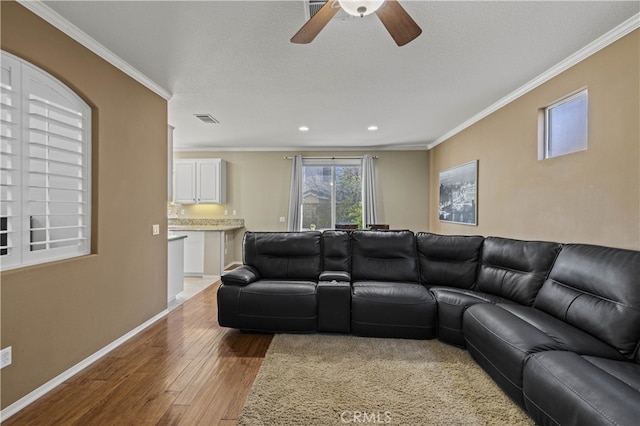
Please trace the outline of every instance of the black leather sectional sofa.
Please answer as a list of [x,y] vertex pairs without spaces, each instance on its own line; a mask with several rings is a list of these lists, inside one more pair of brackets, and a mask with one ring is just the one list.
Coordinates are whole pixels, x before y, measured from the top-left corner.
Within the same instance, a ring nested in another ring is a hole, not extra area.
[[546,425],[640,425],[640,252],[585,244],[567,244],[475,236],[450,236],[404,231],[329,231],[296,233],[246,233],[243,241],[244,265],[224,275],[218,293],[219,325],[248,331],[271,332],[310,332],[348,333],[365,336],[425,339],[435,338],[468,349],[473,358],[515,402],[525,409],[537,424]]

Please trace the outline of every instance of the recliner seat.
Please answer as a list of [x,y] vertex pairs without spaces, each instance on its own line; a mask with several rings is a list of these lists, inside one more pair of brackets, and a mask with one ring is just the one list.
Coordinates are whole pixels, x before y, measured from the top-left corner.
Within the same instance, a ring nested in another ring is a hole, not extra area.
[[420,281],[415,235],[410,231],[355,231],[351,233],[352,241],[352,305],[351,330],[353,334],[365,336],[427,339],[435,337],[436,302],[433,296]]
[[321,272],[321,232],[289,233],[252,233],[246,232],[243,241],[244,265],[221,278],[222,284],[218,290],[218,320],[220,325],[250,331],[285,332],[317,332],[317,288],[318,278]]

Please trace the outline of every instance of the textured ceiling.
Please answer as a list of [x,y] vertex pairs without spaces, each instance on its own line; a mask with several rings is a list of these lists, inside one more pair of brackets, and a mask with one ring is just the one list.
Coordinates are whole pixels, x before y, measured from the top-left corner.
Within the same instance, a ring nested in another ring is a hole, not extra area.
[[[48,1],[44,3],[172,94],[169,104],[169,123],[175,127],[174,142],[177,149],[372,149],[425,147],[639,12],[639,1],[494,1],[399,1],[423,30],[423,34],[405,47],[397,47],[376,16],[332,20],[310,45],[295,45],[288,41],[307,20],[303,0],[281,1]],[[210,113],[221,124],[207,125],[194,118],[193,114]],[[311,129],[304,134],[297,130],[303,124]],[[379,127],[374,133],[366,130],[371,124]]]

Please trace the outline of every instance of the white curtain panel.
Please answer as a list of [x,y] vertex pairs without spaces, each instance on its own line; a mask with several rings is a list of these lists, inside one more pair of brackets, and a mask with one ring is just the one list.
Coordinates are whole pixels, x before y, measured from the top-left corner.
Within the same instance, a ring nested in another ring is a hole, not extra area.
[[377,223],[376,200],[376,192],[374,159],[372,155],[367,154],[362,157],[362,189],[363,223],[363,227],[367,227],[368,225]]
[[302,194],[303,178],[303,161],[301,155],[295,155],[292,160],[292,170],[291,177],[290,196],[288,214],[288,231],[300,231],[301,227]]

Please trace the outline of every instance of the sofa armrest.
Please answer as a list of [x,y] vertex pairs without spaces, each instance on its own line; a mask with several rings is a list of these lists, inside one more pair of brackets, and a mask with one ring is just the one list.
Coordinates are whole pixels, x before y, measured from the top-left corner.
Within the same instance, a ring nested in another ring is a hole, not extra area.
[[237,285],[242,286],[247,285],[260,279],[260,275],[258,271],[254,268],[247,265],[243,265],[221,276],[221,280],[223,284],[228,285]]
[[343,281],[350,282],[351,278],[350,273],[345,271],[323,271],[319,277],[319,281]]

